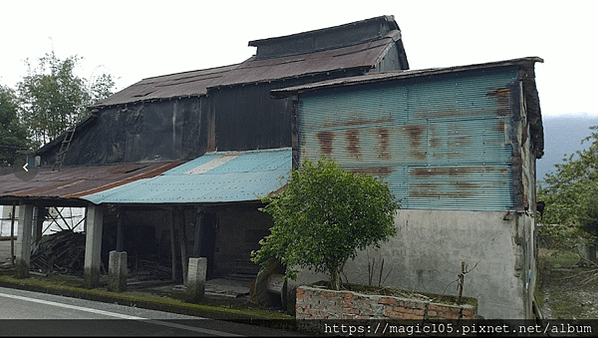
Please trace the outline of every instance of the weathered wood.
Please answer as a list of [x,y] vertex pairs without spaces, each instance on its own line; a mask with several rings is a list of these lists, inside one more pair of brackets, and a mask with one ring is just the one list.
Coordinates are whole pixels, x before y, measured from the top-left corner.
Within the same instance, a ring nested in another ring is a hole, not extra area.
[[11,244],[11,265],[14,266],[15,262],[15,246],[14,239],[15,241],[14,231],[14,227],[16,215],[15,216],[16,208],[16,203],[13,202],[12,208],[11,221],[11,234],[10,238]]
[[467,272],[466,269],[465,262],[462,262],[461,265],[461,271],[459,275],[458,274],[459,280],[458,295],[457,300],[457,304],[460,305],[462,296],[463,295],[464,281],[464,277]]
[[179,217],[180,222],[179,224],[180,230],[179,235],[181,255],[181,259],[183,278],[183,284],[187,286],[188,272],[188,259],[186,247],[186,233],[184,215],[184,210],[179,209],[180,214]]
[[174,215],[174,209],[172,212],[172,217],[170,226],[171,240],[171,263],[172,281],[176,281],[176,246],[174,220],[175,222]]

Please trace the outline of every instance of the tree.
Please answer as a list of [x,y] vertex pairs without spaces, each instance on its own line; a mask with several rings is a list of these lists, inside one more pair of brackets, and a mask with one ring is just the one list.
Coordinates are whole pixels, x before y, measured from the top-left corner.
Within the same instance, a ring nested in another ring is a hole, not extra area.
[[331,287],[337,290],[341,287],[341,274],[346,261],[356,257],[357,251],[372,246],[379,248],[380,244],[396,234],[394,223],[394,212],[401,206],[385,183],[378,178],[365,174],[358,175],[342,169],[339,164],[322,158],[316,164],[306,159],[300,170],[292,170],[286,189],[279,194],[261,199],[267,205],[259,210],[267,213],[272,217],[274,224],[269,235],[260,241],[260,250],[252,252],[252,261],[266,267],[272,259],[278,259],[286,268],[285,278],[296,279],[298,267],[311,269],[328,274]]
[[18,109],[17,97],[13,90],[7,87],[0,86],[0,166],[6,166],[14,162],[17,155],[18,150],[28,149],[29,145],[26,128],[19,122],[17,113]]
[[582,143],[590,141],[590,145],[586,150],[576,152],[563,159],[563,163],[555,164],[556,172],[549,172],[544,179],[544,187],[540,187],[538,191],[538,199],[545,201],[545,208],[543,214],[543,223],[556,224],[575,227],[583,231],[582,234],[594,236],[598,233],[598,126],[593,126],[591,135],[582,140]]
[[101,99],[111,95],[115,83],[109,74],[102,74],[94,79],[88,80],[75,75],[75,69],[81,58],[77,56],[72,56],[60,61],[52,51],[39,58],[39,64],[35,69],[27,62],[29,67],[28,74],[22,81],[17,84],[20,101],[21,118],[27,127],[33,141],[41,145],[55,138],[70,126],[86,118],[89,114],[87,107]]

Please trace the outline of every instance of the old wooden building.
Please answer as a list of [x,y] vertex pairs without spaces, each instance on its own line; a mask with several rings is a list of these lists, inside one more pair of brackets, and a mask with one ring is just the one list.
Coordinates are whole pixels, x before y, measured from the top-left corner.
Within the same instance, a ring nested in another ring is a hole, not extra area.
[[86,230],[85,277],[90,286],[96,285],[110,250],[127,251],[133,268],[139,261],[172,262],[172,266],[183,266],[175,272],[178,279],[184,278],[186,257],[201,255],[209,258],[208,277],[228,276],[257,267],[249,262],[250,252],[258,246],[257,241],[267,233],[272,223],[268,216],[256,210],[261,206],[259,197],[280,189],[284,182],[280,177],[291,169],[292,123],[288,110],[292,100],[275,100],[270,98],[270,90],[314,82],[384,71],[409,69],[399,27],[392,16],[382,16],[340,26],[249,42],[249,46],[257,48],[255,55],[239,64],[147,78],[113,95],[91,107],[92,116],[41,148],[31,157],[37,157],[41,165],[35,177],[24,180],[15,175],[0,176],[0,203],[6,205],[19,204],[19,231],[17,256],[18,274],[27,276],[29,268],[30,227],[39,227],[46,208],[52,206],[73,206],[86,208]]

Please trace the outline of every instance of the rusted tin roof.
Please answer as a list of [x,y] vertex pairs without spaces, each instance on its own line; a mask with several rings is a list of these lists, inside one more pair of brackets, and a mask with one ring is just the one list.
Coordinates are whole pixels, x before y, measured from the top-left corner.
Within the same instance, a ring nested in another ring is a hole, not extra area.
[[187,72],[155,77],[147,78],[97,103],[94,107],[109,106],[136,102],[166,99],[181,97],[199,96],[207,94],[207,88],[218,85],[222,77],[240,65],[231,65],[229,66]]
[[287,175],[292,168],[292,152],[290,147],[277,149],[236,152],[217,152],[205,154],[193,160],[153,177],[138,180],[129,184],[82,197],[95,204],[161,204],[238,202],[255,201],[262,197],[279,190],[286,184],[286,180],[281,178]]
[[7,204],[17,203],[22,199],[34,199],[51,204],[54,200],[58,206],[66,203],[83,205],[87,203],[82,197],[86,195],[116,187],[144,178],[154,177],[183,162],[173,162],[132,163],[122,164],[65,168],[59,171],[54,171],[49,168],[41,168],[36,176],[30,180],[26,181],[20,179],[13,173],[0,176],[0,203]]
[[[208,89],[223,86],[230,86],[268,82],[358,68],[371,69],[384,57],[392,45],[398,42],[402,37],[395,22],[386,34],[380,37],[380,32],[374,32],[371,39],[360,39],[358,43],[351,43],[345,44],[337,43],[338,47],[327,49],[314,48],[313,52],[262,59],[256,55],[239,64],[221,67],[147,78],[101,101],[91,108],[119,105],[144,101],[165,100],[185,97],[206,95]],[[326,31],[338,32],[340,28],[347,29],[345,26],[298,34],[296,36],[304,35],[309,36]],[[374,27],[375,20],[389,21],[392,17],[381,17],[362,22]],[[271,39],[249,42],[255,44],[263,43]],[[404,67],[408,68],[405,56]],[[278,39],[288,39],[285,37],[272,39],[274,41]]]

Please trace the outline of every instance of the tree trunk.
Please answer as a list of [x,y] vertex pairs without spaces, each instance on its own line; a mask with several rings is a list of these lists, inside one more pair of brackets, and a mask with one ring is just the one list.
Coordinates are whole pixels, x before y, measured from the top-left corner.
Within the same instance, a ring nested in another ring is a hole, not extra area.
[[338,267],[336,267],[332,269],[332,271],[330,283],[331,284],[330,287],[335,290],[340,290],[342,284],[341,281],[341,275]]

